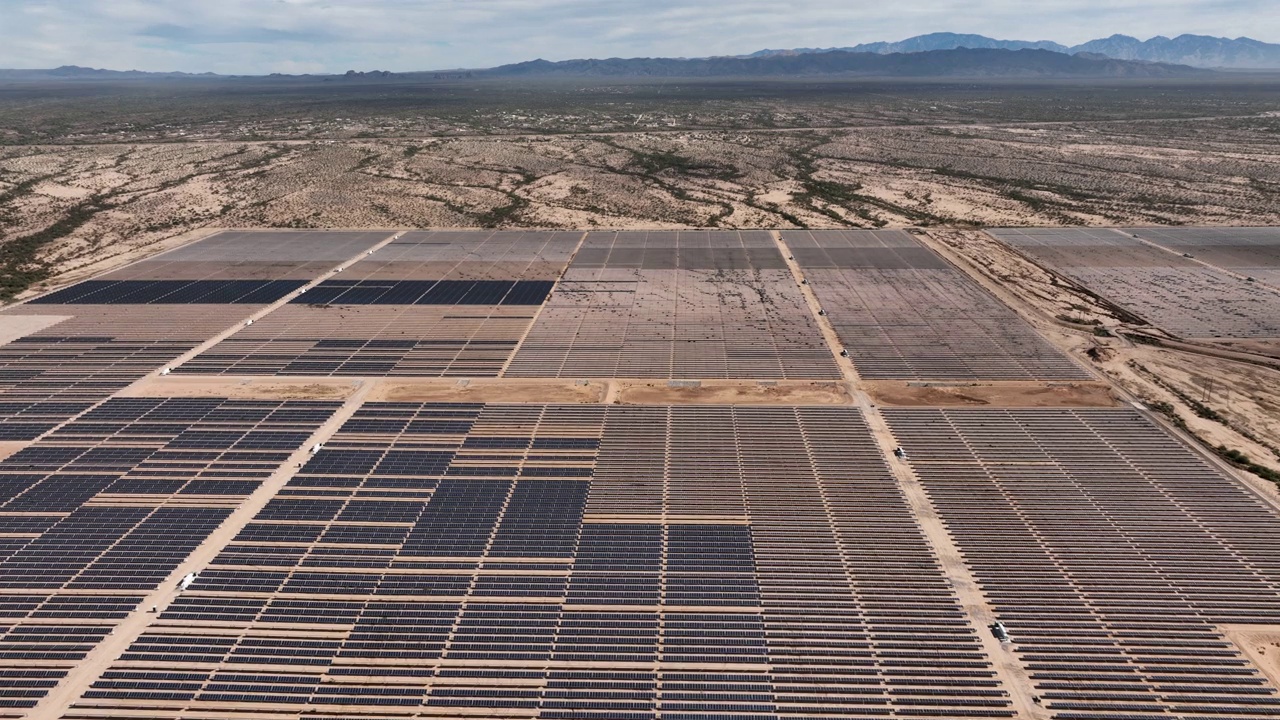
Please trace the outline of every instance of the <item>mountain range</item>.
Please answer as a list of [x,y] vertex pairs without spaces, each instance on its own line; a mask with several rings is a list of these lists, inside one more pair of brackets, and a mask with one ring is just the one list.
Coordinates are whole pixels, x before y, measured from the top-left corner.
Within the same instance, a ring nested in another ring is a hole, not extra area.
[[876,42],[836,48],[800,48],[784,50],[763,50],[743,57],[773,57],[834,52],[866,52],[879,54],[914,53],[962,48],[1019,50],[1036,49],[1068,54],[1085,53],[1103,55],[1113,59],[1176,64],[1205,68],[1250,69],[1280,69],[1280,44],[1267,43],[1243,37],[1233,39],[1199,35],[1184,34],[1173,38],[1157,36],[1144,41],[1134,37],[1118,34],[1072,46],[1067,46],[1051,41],[1000,40],[980,35],[941,32],[917,36],[897,42]]
[[721,57],[694,59],[653,58],[631,58],[589,59],[554,62],[538,60],[502,66],[478,73],[483,76],[514,77],[551,76],[700,77],[760,77],[777,76],[854,75],[883,77],[1177,77],[1205,74],[1211,72],[1186,66],[1112,59],[1083,53],[1074,55],[1039,49],[959,49],[883,54],[837,50],[811,53],[779,53],[750,57]]
[[[941,32],[923,35],[896,42],[876,42],[838,48],[769,49],[742,56],[691,58],[628,58],[582,59],[553,62],[540,59],[483,70],[465,71],[467,77],[605,76],[702,77],[805,76],[834,74],[893,77],[1173,77],[1203,74],[1212,69],[1280,69],[1280,46],[1247,38],[1229,39],[1198,35],[1158,36],[1145,41],[1119,34],[1069,47],[1052,41],[999,40],[980,35]],[[0,70],[0,80],[30,81],[167,79],[184,80],[227,77],[206,73],[157,72],[104,70],[70,65],[46,70]],[[432,73],[349,72],[345,74],[323,77],[364,83]],[[299,77],[273,74],[267,80]]]
[[151,79],[170,78],[179,79],[212,78],[221,77],[213,73],[155,72],[132,70],[123,71],[93,68],[70,65],[49,69],[0,69],[0,79],[11,80],[48,80],[137,79]]

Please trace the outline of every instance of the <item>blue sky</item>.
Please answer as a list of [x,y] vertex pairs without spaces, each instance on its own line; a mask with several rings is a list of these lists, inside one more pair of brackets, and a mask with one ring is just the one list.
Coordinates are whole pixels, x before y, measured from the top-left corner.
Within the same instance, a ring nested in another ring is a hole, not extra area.
[[765,48],[846,46],[874,40],[895,40],[932,31],[973,32],[1006,39],[1049,40],[1072,44],[1118,32],[1142,37],[1190,33],[1280,41],[1280,16],[1274,0],[911,0],[879,1],[791,0],[377,0],[0,0],[0,67],[42,68],[70,64],[126,69],[232,73],[291,73],[381,69],[397,71],[489,66],[538,58],[556,60],[582,57],[695,56],[742,54]]

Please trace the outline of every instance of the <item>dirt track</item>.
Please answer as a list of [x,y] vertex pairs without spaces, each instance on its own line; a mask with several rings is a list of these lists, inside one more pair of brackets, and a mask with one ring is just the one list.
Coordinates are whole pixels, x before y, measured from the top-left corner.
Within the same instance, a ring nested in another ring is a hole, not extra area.
[[861,385],[875,403],[890,406],[918,407],[985,406],[1020,408],[1051,407],[1110,407],[1118,404],[1109,385],[1102,383],[1049,384],[1045,383],[983,383],[944,385],[923,385],[894,381],[866,381]]
[[722,405],[850,405],[853,400],[844,384],[829,382],[794,382],[780,381],[768,384],[751,382],[721,381],[703,381],[699,387],[673,387],[661,382],[620,381],[618,399],[621,404]]
[[528,381],[504,379],[480,379],[460,380],[446,379],[384,380],[376,381],[369,398],[372,401],[460,402],[491,403],[562,403],[571,404],[598,403],[603,399],[604,387],[600,382],[581,383],[574,381]]
[[166,376],[147,378],[118,394],[121,397],[220,397],[238,399],[314,399],[319,400],[340,399],[348,397],[358,389],[362,381],[356,379],[301,378],[295,380],[270,377],[242,377]]

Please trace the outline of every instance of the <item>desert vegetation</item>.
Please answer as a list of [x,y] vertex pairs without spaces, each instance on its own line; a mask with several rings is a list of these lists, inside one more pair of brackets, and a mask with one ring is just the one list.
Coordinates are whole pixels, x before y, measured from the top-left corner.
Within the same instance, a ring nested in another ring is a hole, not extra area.
[[525,82],[417,76],[377,80],[266,79],[32,84],[0,84],[0,298],[9,298],[80,266],[207,227],[838,227],[1145,224],[1272,224],[1280,217],[1280,167],[1274,141],[1280,133],[1280,83],[1266,77],[1230,81],[952,82],[843,80],[549,80]]

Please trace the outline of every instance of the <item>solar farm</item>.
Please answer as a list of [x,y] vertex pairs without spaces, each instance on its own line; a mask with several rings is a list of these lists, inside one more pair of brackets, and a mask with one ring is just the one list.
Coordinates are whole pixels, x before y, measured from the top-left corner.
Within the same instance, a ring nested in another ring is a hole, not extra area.
[[[0,326],[0,718],[223,720],[474,718],[618,720],[743,720],[844,718],[1133,720],[1280,718],[1280,510],[1270,496],[1118,391],[1106,407],[1019,401],[1058,388],[1112,386],[918,237],[905,231],[223,231],[3,310]],[[1070,229],[997,231],[994,236],[1191,338],[1211,324],[1246,337],[1276,337],[1266,269],[1280,267],[1275,233],[1225,234]],[[880,402],[870,388],[879,382],[908,393],[944,387],[1000,386],[1006,402],[979,407]],[[1159,279],[1176,270],[1179,286],[1162,291]]]
[[1151,229],[1067,228],[1031,229],[990,230],[999,240],[1078,281],[1176,336],[1190,338],[1280,339],[1280,228],[1224,229],[1155,228]]

